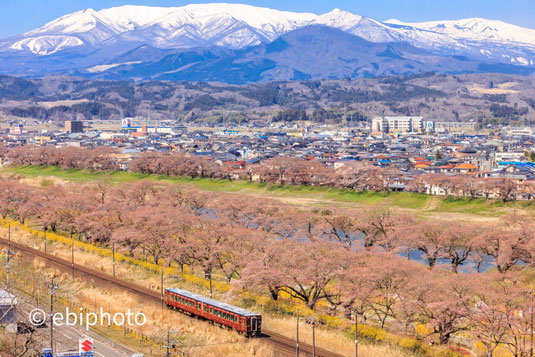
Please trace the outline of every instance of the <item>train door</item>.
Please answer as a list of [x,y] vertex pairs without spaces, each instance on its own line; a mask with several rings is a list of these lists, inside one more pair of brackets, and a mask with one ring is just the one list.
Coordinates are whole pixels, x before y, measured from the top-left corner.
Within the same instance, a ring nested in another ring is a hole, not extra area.
[[251,317],[251,332],[256,333],[258,330],[258,321],[257,317]]

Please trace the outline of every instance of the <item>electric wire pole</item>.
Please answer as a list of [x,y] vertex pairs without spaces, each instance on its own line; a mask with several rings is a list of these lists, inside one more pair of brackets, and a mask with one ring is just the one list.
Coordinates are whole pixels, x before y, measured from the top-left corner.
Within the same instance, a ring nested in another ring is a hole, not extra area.
[[170,347],[170,331],[168,331],[167,334],[167,338],[166,353],[166,357],[169,357],[170,355],[169,351]]
[[358,341],[357,336],[358,320],[357,316],[358,317],[357,311],[356,309],[354,313],[355,315],[355,357],[358,357]]
[[50,296],[50,348],[53,354],[54,352],[54,340],[53,333],[54,325],[53,310],[54,296],[54,292],[58,289],[58,285],[54,283],[54,278],[52,278],[51,283],[48,284]]
[[296,310],[297,315],[296,324],[296,357],[299,357],[299,309]]
[[[171,344],[170,335],[173,334],[177,334],[180,332],[178,331],[172,331],[168,330],[167,335],[167,345],[165,346],[166,348],[166,357],[171,357],[169,349],[172,347]],[[173,340],[173,344],[174,343],[177,341]]]
[[113,268],[113,276],[115,279],[116,275],[115,258],[115,244],[113,241],[112,246],[112,252]]
[[210,269],[210,277],[209,275],[210,279],[209,281],[210,293],[210,298],[212,298],[212,272]]
[[531,329],[530,342],[530,356],[533,357],[534,341],[534,330],[533,332],[534,324],[534,309],[533,311],[534,305],[533,307],[534,299],[534,290],[530,291],[530,309],[531,317],[530,315],[531,322],[530,331]]
[[316,357],[315,348],[315,327],[316,323],[314,321],[312,324],[312,357]]
[[11,248],[11,244],[10,225],[10,219],[8,222],[8,245],[6,261],[6,288],[9,293],[10,287],[10,262]]
[[74,262],[74,238],[72,239],[71,250],[71,261],[72,275],[73,280],[74,278],[75,273]]

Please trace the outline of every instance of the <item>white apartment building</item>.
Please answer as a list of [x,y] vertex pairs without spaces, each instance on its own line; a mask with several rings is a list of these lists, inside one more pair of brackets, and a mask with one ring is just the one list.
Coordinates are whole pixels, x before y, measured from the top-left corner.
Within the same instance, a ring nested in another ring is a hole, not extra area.
[[[420,132],[424,130],[424,122],[422,117],[403,116],[405,117],[376,117],[372,119],[372,131],[377,132]],[[428,122],[433,124],[433,130],[434,128],[434,122]]]
[[525,156],[524,152],[498,152],[494,153],[494,158],[496,162],[499,161],[516,161],[521,159],[525,157]]
[[515,136],[529,136],[533,135],[533,129],[528,127],[524,127],[526,128],[511,128],[510,131],[510,135]]

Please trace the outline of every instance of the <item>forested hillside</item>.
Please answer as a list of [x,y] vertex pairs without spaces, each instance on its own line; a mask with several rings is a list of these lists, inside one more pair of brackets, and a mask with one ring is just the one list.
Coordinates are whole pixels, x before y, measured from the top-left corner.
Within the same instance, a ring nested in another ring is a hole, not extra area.
[[157,81],[140,82],[93,80],[65,77],[50,77],[39,79],[23,79],[6,76],[0,76],[0,117],[6,119],[29,118],[58,121],[76,118],[89,120],[94,119],[117,120],[123,117],[219,122],[228,121],[280,121],[311,120],[317,122],[341,123],[345,120],[363,120],[383,112],[387,115],[419,115],[436,120],[460,120],[477,119],[483,122],[521,122],[529,119],[535,110],[534,76],[526,77],[500,74],[440,75],[430,73],[421,75],[356,79],[286,82],[275,82],[245,85],[229,85],[217,83],[204,83]]

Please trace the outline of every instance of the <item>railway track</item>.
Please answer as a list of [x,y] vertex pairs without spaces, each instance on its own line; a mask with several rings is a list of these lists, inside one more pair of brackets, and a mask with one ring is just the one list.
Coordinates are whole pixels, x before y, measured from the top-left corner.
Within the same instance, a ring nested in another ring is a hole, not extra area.
[[[44,260],[47,265],[69,273],[73,272],[75,277],[86,277],[93,281],[96,285],[103,287],[118,289],[128,292],[150,302],[161,304],[162,302],[160,293],[113,277],[98,271],[74,263],[74,273],[71,262],[43,252],[39,250],[11,241],[11,250],[16,251],[29,258],[40,258]],[[260,338],[273,346],[278,357],[291,357],[296,356],[296,341],[272,331],[263,329],[263,336]],[[308,344],[299,342],[299,357],[312,357],[312,346]],[[316,347],[315,352],[316,357],[343,357],[342,355]],[[9,242],[5,239],[0,237],[0,245],[7,246]]]

